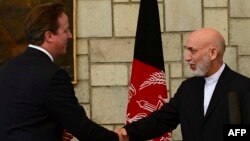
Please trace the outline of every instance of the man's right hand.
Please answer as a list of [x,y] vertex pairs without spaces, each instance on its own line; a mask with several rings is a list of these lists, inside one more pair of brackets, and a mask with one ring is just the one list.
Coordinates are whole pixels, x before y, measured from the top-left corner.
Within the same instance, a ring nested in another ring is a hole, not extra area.
[[63,132],[63,141],[70,141],[75,137],[73,135],[69,133],[65,130]]
[[126,131],[125,128],[119,128],[115,129],[115,131],[118,135],[119,137],[119,141],[129,141],[129,139]]

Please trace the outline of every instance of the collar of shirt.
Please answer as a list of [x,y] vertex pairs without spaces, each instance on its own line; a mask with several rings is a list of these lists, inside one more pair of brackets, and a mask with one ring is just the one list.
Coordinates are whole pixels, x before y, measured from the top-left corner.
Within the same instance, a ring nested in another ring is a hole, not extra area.
[[51,54],[46,50],[39,46],[33,45],[34,44],[29,44],[28,47],[36,49],[41,51],[45,53],[51,60],[53,63],[54,60]]
[[205,77],[205,81],[206,81],[204,88],[204,114],[205,115],[207,110],[212,96],[217,83],[219,78],[223,71],[225,67],[225,63],[223,63],[223,64],[218,71],[214,74],[208,77]]
[[219,78],[225,67],[225,63],[223,63],[223,64],[217,72],[212,75],[208,77],[205,77],[205,80],[207,84],[213,83],[218,81]]

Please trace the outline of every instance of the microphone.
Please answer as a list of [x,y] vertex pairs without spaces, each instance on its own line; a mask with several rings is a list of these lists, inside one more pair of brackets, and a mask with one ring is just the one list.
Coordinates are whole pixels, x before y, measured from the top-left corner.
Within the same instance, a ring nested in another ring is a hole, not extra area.
[[241,118],[241,114],[240,105],[239,98],[237,94],[238,93],[231,91],[233,92],[229,92],[228,96],[228,100],[229,116],[230,124],[240,124],[242,123]]

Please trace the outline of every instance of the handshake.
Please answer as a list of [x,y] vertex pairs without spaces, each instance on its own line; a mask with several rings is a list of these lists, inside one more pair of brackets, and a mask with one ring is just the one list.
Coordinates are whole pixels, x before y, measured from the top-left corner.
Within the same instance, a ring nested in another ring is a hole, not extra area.
[[119,141],[129,141],[128,135],[127,134],[127,130],[126,132],[125,128],[118,128],[114,130],[116,131],[115,132],[118,134],[119,138]]
[[[117,133],[119,137],[119,141],[129,141],[129,140],[126,130],[123,128],[118,128],[113,131]],[[73,135],[69,133],[65,130],[64,129],[63,137],[63,141],[73,141],[71,140],[75,137]]]

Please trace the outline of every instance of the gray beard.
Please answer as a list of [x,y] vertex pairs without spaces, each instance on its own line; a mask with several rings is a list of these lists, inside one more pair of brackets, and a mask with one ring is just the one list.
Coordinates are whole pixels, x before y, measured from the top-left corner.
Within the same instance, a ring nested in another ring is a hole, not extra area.
[[205,56],[203,59],[203,60],[204,61],[199,64],[197,64],[197,69],[194,71],[193,72],[194,75],[197,76],[205,76],[206,75],[208,71],[211,66],[211,63],[209,59]]

